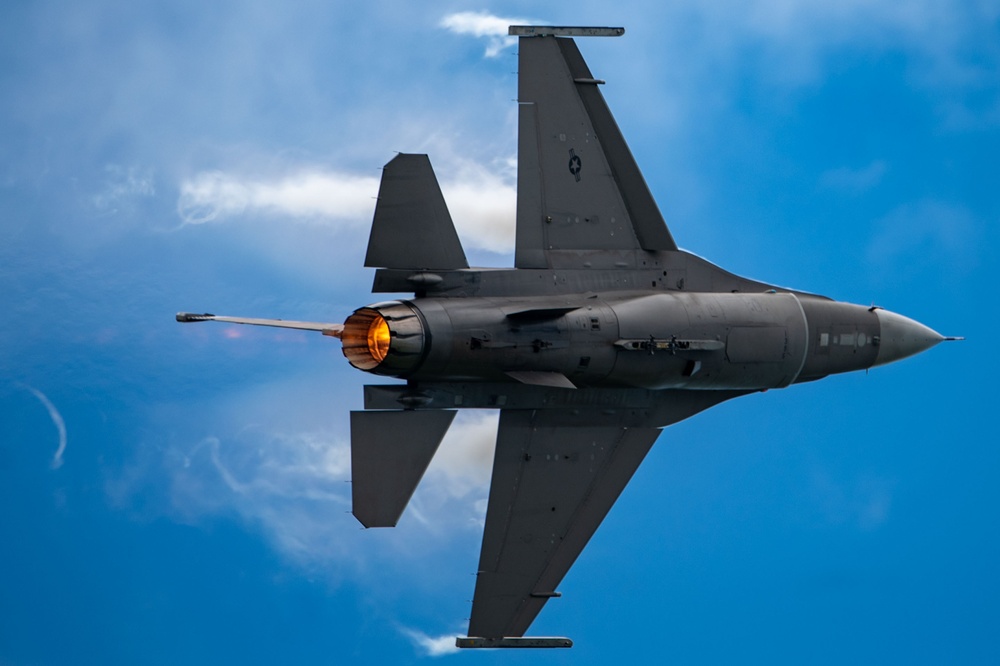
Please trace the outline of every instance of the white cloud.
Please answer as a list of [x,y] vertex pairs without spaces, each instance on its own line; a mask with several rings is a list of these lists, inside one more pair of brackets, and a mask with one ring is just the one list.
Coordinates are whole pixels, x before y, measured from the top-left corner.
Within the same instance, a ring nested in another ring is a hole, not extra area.
[[441,474],[447,481],[449,493],[454,496],[461,496],[476,488],[483,488],[489,483],[498,424],[499,412],[491,410],[475,410],[460,412],[441,444],[438,453],[428,471],[429,475]]
[[58,444],[57,449],[53,456],[51,464],[51,469],[57,469],[63,465],[63,455],[65,451],[67,443],[67,433],[64,420],[60,413],[46,395],[40,391],[29,386],[24,386],[24,388],[33,394],[46,408],[52,421],[56,428],[58,433]]
[[236,516],[261,534],[289,563],[333,581],[380,567],[380,563],[411,569],[434,565],[459,542],[468,541],[467,564],[472,572],[485,514],[497,420],[495,411],[460,412],[396,528],[389,530],[364,530],[351,514],[349,410],[355,406],[344,396],[356,396],[358,387],[348,384],[331,390],[328,373],[254,386],[211,407],[174,406],[159,417],[175,426],[180,421],[198,425],[193,432],[210,433],[146,445],[122,477],[109,483],[108,491],[116,505],[128,506],[129,498],[140,493],[148,497],[150,478],[167,478],[166,505],[160,509],[177,519],[196,523],[204,516]]
[[[497,431],[499,411],[460,411],[441,444],[407,510],[414,517],[430,529],[437,530],[443,525],[447,530],[462,526],[483,526],[485,520],[486,498],[489,486]],[[460,513],[462,523],[453,523],[444,517],[452,512],[456,500],[465,504]]]
[[497,57],[504,49],[516,45],[517,37],[508,36],[508,26],[513,25],[520,25],[534,23],[529,19],[499,17],[483,11],[477,12],[468,11],[449,14],[442,18],[439,26],[457,34],[466,35],[487,39],[486,57]]
[[[251,177],[219,171],[203,172],[181,183],[177,209],[183,225],[217,223],[243,216],[265,215],[312,223],[345,223],[357,228],[367,228],[373,216],[379,184],[378,178],[356,174],[318,169],[300,168],[270,179]],[[516,195],[514,168],[511,162],[486,164],[454,156],[449,149],[442,149],[439,183],[462,241],[468,247],[500,253],[511,251],[514,244]]]
[[466,246],[498,253],[510,252],[514,246],[516,219],[516,189],[514,177],[509,170],[490,169],[478,163],[462,160],[452,170],[456,175],[441,182],[442,191],[461,239]]
[[354,222],[360,225],[370,219],[373,212],[379,181],[374,177],[305,168],[290,174],[271,179],[248,177],[219,171],[203,172],[181,183],[177,210],[184,224],[198,224],[221,221],[231,216],[257,214],[275,214],[303,220],[333,220]]
[[456,634],[448,634],[437,637],[432,637],[420,631],[401,627],[400,631],[413,642],[413,644],[427,656],[436,657],[459,652],[461,650],[455,645]]

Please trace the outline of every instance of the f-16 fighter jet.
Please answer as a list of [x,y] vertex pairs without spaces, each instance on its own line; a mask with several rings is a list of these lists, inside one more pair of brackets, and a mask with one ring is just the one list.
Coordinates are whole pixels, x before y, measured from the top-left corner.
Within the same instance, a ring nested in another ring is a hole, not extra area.
[[569,647],[570,639],[524,635],[602,521],[664,427],[732,398],[895,362],[948,339],[916,321],[879,308],[841,302],[736,276],[677,246],[600,91],[573,37],[622,35],[624,29],[512,26],[509,34],[519,36],[518,112],[519,116],[515,268],[471,269],[427,155],[398,154],[384,168],[364,265],[376,268],[373,293],[414,293],[414,298],[379,302],[357,309],[342,323],[317,323],[179,313],[178,322],[217,321],[312,330],[340,339],[347,362],[361,371],[405,381],[364,387],[364,410],[351,413],[353,513],[365,527],[394,527],[459,409],[500,409],[492,477],[468,636],[456,639],[459,647]]

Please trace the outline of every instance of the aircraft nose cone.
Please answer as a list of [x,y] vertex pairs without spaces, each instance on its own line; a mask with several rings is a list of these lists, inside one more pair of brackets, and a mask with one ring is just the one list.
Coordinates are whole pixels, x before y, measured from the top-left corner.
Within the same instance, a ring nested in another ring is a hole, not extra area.
[[882,365],[914,355],[932,347],[946,338],[930,328],[910,318],[882,309],[874,310],[880,322],[880,346],[873,366]]

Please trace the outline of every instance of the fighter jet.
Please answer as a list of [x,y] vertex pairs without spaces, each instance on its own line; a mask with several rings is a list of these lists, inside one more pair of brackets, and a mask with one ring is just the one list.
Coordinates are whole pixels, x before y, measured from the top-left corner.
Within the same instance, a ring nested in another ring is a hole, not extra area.
[[405,382],[364,386],[364,410],[350,413],[353,515],[366,527],[395,527],[458,409],[500,410],[491,484],[468,635],[456,639],[458,647],[570,647],[569,638],[524,636],[548,600],[561,595],[556,589],[664,428],[729,399],[895,362],[950,339],[911,319],[874,306],[857,305],[739,277],[678,248],[603,97],[573,37],[622,35],[623,28],[511,26],[509,33],[519,37],[518,109],[519,113],[515,268],[471,269],[427,155],[399,153],[384,168],[365,260],[375,271],[373,293],[414,293],[412,298],[382,301],[357,309],[341,324],[179,313],[178,322],[216,321],[311,330],[340,339],[348,362],[359,370]]

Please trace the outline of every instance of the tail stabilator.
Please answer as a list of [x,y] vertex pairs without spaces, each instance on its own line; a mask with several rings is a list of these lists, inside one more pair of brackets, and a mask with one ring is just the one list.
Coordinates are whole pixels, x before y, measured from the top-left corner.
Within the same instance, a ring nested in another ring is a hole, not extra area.
[[455,412],[450,410],[416,411],[395,410],[391,411],[351,411],[352,514],[366,527],[395,527],[455,416]]
[[384,167],[364,266],[386,268],[439,270],[468,268],[468,263],[437,180],[427,155],[400,153]]

